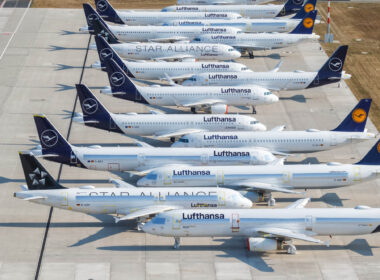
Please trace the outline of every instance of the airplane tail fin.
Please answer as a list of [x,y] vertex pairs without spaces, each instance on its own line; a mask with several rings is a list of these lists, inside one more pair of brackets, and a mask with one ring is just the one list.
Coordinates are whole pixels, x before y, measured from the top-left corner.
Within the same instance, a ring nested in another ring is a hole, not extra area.
[[121,19],[114,8],[112,6],[107,0],[95,0],[95,3],[97,11],[105,20],[118,24],[125,24]]
[[308,0],[304,5],[292,18],[293,19],[302,19],[306,16],[305,15],[314,10],[315,10],[316,6],[317,0]]
[[37,160],[32,154],[28,153],[20,153],[19,154],[26,182],[29,190],[35,190],[58,189],[66,189],[53,179],[53,178],[46,170]]
[[124,99],[136,102],[145,104],[149,104],[141,94],[138,88],[128,77],[125,73],[116,62],[112,59],[105,61],[106,69],[109,79],[113,96]]
[[353,132],[363,132],[365,128],[369,113],[369,112],[371,105],[372,99],[361,99],[359,102],[346,117],[341,123],[338,127],[331,131]]
[[355,164],[360,165],[380,165],[380,140],[377,141],[377,142],[365,156],[357,163]]
[[93,21],[93,32],[95,36],[100,36],[104,37],[107,41],[108,43],[113,44],[119,44],[120,42],[115,35],[109,28],[108,26],[102,19],[98,18]]
[[296,27],[289,33],[292,34],[312,34],[314,26],[317,13],[317,10],[312,10],[312,11],[305,15],[304,17]]
[[104,23],[105,25],[105,23],[101,17],[97,12],[97,11],[93,9],[93,8],[90,4],[86,3],[83,3],[83,9],[85,14],[86,20],[88,26],[88,30],[90,34],[94,34],[94,22],[98,20]]
[[121,58],[102,36],[95,36],[95,40],[99,57],[101,64],[101,68],[105,68],[104,60],[114,59],[115,61],[123,70],[129,77],[134,78],[134,76],[129,70],[127,66],[123,61]]
[[102,104],[88,88],[85,84],[76,84],[76,87],[80,102],[83,114],[83,119],[86,126],[88,126],[114,132],[123,133],[114,121],[111,114]]
[[287,16],[288,15],[296,12],[302,8],[304,0],[287,0],[284,5],[282,9],[276,16],[277,17]]

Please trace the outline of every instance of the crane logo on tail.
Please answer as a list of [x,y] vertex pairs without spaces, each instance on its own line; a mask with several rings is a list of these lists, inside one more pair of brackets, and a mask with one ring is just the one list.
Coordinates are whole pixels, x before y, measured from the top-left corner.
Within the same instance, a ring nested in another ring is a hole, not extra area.
[[91,23],[99,18],[98,17],[96,14],[89,14],[87,18],[89,23]]
[[41,133],[41,139],[40,139],[43,144],[48,147],[52,147],[56,145],[58,141],[58,137],[57,133],[53,130],[49,129],[45,130]]
[[377,146],[377,150],[379,154],[380,152],[380,141]]
[[360,108],[359,108],[355,110],[354,110],[352,114],[352,119],[357,123],[361,123],[365,121],[367,116],[367,115],[366,111]]
[[82,108],[84,112],[90,115],[95,113],[97,111],[98,107],[98,103],[95,99],[91,98],[88,98],[83,101]]
[[124,75],[120,72],[114,72],[111,76],[110,78],[112,85],[116,86],[120,86],[124,84],[125,80]]
[[305,18],[303,22],[304,27],[306,28],[310,28],[312,27],[314,22],[313,19],[309,18]]
[[108,7],[108,5],[106,1],[99,1],[96,5],[98,10],[101,11],[105,11]]
[[336,57],[335,57],[331,59],[330,59],[329,63],[329,67],[331,71],[337,72],[341,70],[342,68],[342,64],[343,66],[342,60]]
[[102,61],[106,60],[107,58],[107,60],[113,58],[113,54],[110,48],[105,48],[101,50],[100,53],[100,57]]
[[314,5],[310,3],[309,3],[304,6],[304,10],[307,14],[308,13],[314,10]]

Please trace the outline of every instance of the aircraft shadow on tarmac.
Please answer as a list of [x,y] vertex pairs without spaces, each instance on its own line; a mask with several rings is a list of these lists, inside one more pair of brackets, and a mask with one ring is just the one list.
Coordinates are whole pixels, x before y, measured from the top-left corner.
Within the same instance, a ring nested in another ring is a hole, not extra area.
[[[62,84],[58,84],[53,88],[56,88],[56,91],[63,91],[72,90],[76,90],[75,85],[68,85]],[[99,90],[105,88],[103,87],[89,87],[89,89],[95,90]]]
[[82,68],[90,69],[93,67],[89,66],[84,66],[86,67],[80,66],[76,66],[61,64],[57,64],[56,67],[55,71],[58,71],[72,69],[84,69]]
[[53,51],[70,50],[87,50],[87,47],[65,47],[53,45],[50,45],[49,47],[49,51]]
[[60,35],[89,35],[87,34],[82,32],[65,30],[61,30]]
[[300,103],[306,103],[307,100],[312,98],[307,98],[303,95],[301,94],[297,94],[299,95],[295,95],[291,97],[279,97],[279,100],[287,100],[294,101]]

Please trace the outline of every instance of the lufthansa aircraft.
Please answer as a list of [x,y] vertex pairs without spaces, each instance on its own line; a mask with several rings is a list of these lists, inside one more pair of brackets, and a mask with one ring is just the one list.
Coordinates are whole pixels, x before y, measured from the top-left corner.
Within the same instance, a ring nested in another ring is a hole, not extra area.
[[380,139],[362,160],[354,164],[343,164],[334,162],[325,164],[304,164],[245,166],[182,166],[178,165],[159,168],[155,169],[136,183],[140,186],[162,186],[185,187],[193,186],[195,187],[218,186],[228,187],[252,191],[252,201],[262,201],[263,197],[268,197],[268,206],[274,206],[275,200],[272,196],[272,192],[295,193],[301,193],[296,190],[337,188],[357,184],[370,180],[374,180],[380,176]]
[[240,86],[229,86],[225,87],[221,86],[210,87],[178,86],[162,86],[158,85],[148,86],[141,86],[135,85],[125,73],[117,64],[113,59],[105,61],[106,69],[108,74],[110,86],[100,91],[102,93],[111,95],[115,97],[144,104],[163,106],[173,106],[190,107],[194,113],[199,109],[207,112],[220,114],[228,112],[228,106],[252,106],[266,104],[270,104],[278,101],[278,97],[265,88],[256,85]]
[[34,118],[41,145],[29,151],[34,155],[51,161],[72,166],[94,170],[109,171],[133,172],[137,171],[138,175],[144,175],[155,168],[173,164],[190,165],[245,165],[250,164],[254,165],[269,164],[283,164],[283,161],[278,159],[268,150],[256,148],[184,148],[154,147],[142,142],[136,142],[140,146],[124,147],[115,146],[111,147],[103,147],[99,145],[93,145],[86,147],[75,146],[68,143],[50,122],[45,115],[35,115]]
[[[83,4],[88,26],[88,31],[96,35],[100,34],[111,33],[106,36],[111,36],[123,42],[159,42],[166,43],[164,42],[190,41],[194,39],[195,37],[206,34],[234,34],[243,33],[240,29],[232,27],[214,27],[192,26],[182,26],[178,27],[168,26],[138,26],[116,25],[107,25],[92,7],[88,4]],[[95,20],[89,15],[96,14],[96,18]],[[94,27],[94,21],[96,26],[98,24],[97,28]],[[79,30],[85,30],[84,28]]]
[[99,36],[95,36],[95,40],[100,61],[96,62],[91,66],[94,68],[105,70],[105,66],[104,61],[112,58],[125,73],[131,78],[154,80],[172,80],[176,82],[181,82],[195,74],[201,73],[216,72],[220,73],[227,72],[244,72],[242,71],[251,72],[246,65],[234,62],[203,62],[193,61],[181,62],[159,61],[152,62],[148,61],[130,61],[122,60],[121,58],[113,49],[103,37]]
[[210,4],[217,5],[236,4],[250,4],[255,5],[253,4],[258,4],[270,2],[273,0],[177,0],[177,4],[180,5],[201,5]]
[[188,208],[188,209],[217,208],[249,208],[253,205],[250,200],[244,197],[238,192],[229,189],[217,188],[137,188],[120,180],[110,180],[117,187],[111,188],[96,188],[90,185],[82,186],[78,188],[67,188],[59,184],[37,160],[33,155],[20,153],[20,157],[27,185],[22,185],[22,191],[14,192],[14,197],[27,201],[73,211],[89,214],[116,214],[115,221],[138,219],[139,222],[142,222],[151,215],[153,215],[170,210]]
[[372,99],[362,99],[335,129],[328,131],[323,131],[316,129],[308,129],[304,131],[281,131],[281,129],[274,129],[270,131],[253,133],[249,132],[208,132],[196,133],[189,135],[185,135],[171,146],[176,147],[259,147],[268,149],[272,151],[287,153],[305,153],[322,151],[331,149],[345,145],[375,138],[375,134],[367,132],[365,128]]
[[306,14],[302,21],[289,33],[242,33],[234,35],[232,34],[207,34],[201,35],[193,40],[193,42],[206,43],[219,43],[229,45],[239,50],[245,50],[249,52],[250,58],[253,58],[253,50],[260,50],[284,48],[302,42],[306,40],[319,39],[320,36],[312,33],[317,12],[318,11],[314,10],[307,14]]
[[175,138],[185,134],[206,131],[232,131],[247,130],[251,131],[266,130],[265,126],[252,117],[238,114],[230,115],[217,114],[213,115],[205,114],[166,114],[155,112],[152,114],[140,114],[134,113],[118,114],[110,113],[84,84],[77,84],[76,86],[83,114],[75,117],[74,121],[93,127],[109,131],[121,133],[128,135],[149,136],[153,135],[157,138],[169,138],[174,142]]
[[184,19],[224,19],[229,20],[242,18],[241,14],[229,12],[198,12],[194,13],[182,12],[169,12],[165,13],[158,11],[138,11],[140,12],[132,11],[116,11],[107,0],[99,0],[95,1],[96,5],[96,10],[104,20],[118,24],[135,25],[160,25],[165,22],[169,20]]
[[247,250],[253,252],[261,252],[281,250],[285,247],[288,254],[296,254],[296,248],[292,240],[299,240],[329,246],[329,241],[325,242],[314,237],[319,236],[352,235],[361,235],[380,232],[380,209],[366,206],[357,206],[353,208],[303,208],[310,199],[301,199],[283,209],[232,209],[210,210],[203,209],[175,210],[162,213],[156,216],[149,222],[142,226],[142,230],[150,234],[174,237],[175,241],[174,248],[180,248],[180,237],[247,237]]
[[161,12],[171,12],[169,13],[178,12],[182,13],[184,12],[193,13],[206,12],[210,12],[227,13],[228,12],[240,14],[244,17],[253,18],[271,18],[285,16],[292,14],[296,12],[302,8],[304,0],[287,0],[285,4],[279,5],[218,5],[200,5],[178,6],[170,6],[162,9]]
[[343,67],[347,52],[349,46],[345,45],[337,48],[332,55],[319,70],[318,72],[308,72],[297,70],[293,72],[271,72],[227,73],[203,73],[195,75],[184,81],[182,85],[187,86],[198,86],[225,85],[240,85],[253,84],[261,86],[270,90],[298,90],[322,86],[327,84],[339,82],[342,79],[348,79],[352,76],[343,72]]
[[[169,21],[164,23],[163,25],[174,26],[203,26],[224,27],[228,26],[238,28],[244,32],[252,33],[267,32],[289,32],[295,28],[304,17],[308,13],[314,10],[316,4],[316,0],[308,0],[303,7],[303,8],[298,11],[296,15],[290,18],[263,18],[255,19],[245,18],[234,20],[221,20],[217,19],[209,20],[188,20],[184,19]],[[319,20],[316,20],[314,24],[319,23]]]

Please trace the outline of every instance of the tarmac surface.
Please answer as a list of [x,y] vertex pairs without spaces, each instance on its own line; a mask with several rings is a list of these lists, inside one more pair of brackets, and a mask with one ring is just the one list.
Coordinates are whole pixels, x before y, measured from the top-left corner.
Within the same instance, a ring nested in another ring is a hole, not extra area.
[[[256,254],[246,251],[244,239],[218,238],[183,238],[181,249],[172,250],[173,238],[159,237],[135,231],[133,223],[115,223],[111,216],[94,216],[50,208],[13,198],[13,194],[25,180],[17,152],[38,146],[38,138],[32,116],[36,113],[44,113],[72,144],[117,144],[122,145],[133,142],[131,138],[86,127],[70,121],[71,111],[81,112],[76,100],[75,84],[81,81],[89,86],[112,112],[149,112],[148,107],[99,94],[99,89],[108,84],[106,74],[89,67],[98,58],[95,51],[87,51],[90,35],[75,32],[85,24],[82,10],[28,9],[0,9],[0,53],[4,53],[0,62],[0,279],[226,279],[378,279],[380,274],[380,235],[334,237],[329,247],[296,241],[297,255],[288,255],[284,252]],[[335,128],[357,102],[343,81],[340,87],[336,84],[310,90],[278,93],[282,97],[279,103],[258,108],[256,117],[270,128],[283,124],[290,130],[313,128],[324,130]],[[284,61],[280,71],[304,70],[311,71],[319,69],[327,57],[317,42],[307,42],[298,46],[275,51],[257,52],[254,61],[247,58],[237,60],[257,71],[271,70],[281,57]],[[341,189],[308,191],[307,195],[313,198],[308,207],[353,207],[358,204],[379,207],[379,180]],[[107,179],[117,175],[106,172],[100,172],[67,167],[43,160],[43,165],[67,187],[91,184],[97,187],[108,186]],[[357,162],[377,140],[373,140],[321,153],[291,157],[289,161],[320,162],[335,161],[349,163]],[[300,197],[275,193],[278,207],[283,207]],[[377,132],[370,121],[366,127],[372,132]],[[232,109],[236,112],[250,112]],[[147,139],[154,144],[161,143]],[[16,34],[9,40],[15,30]]]

